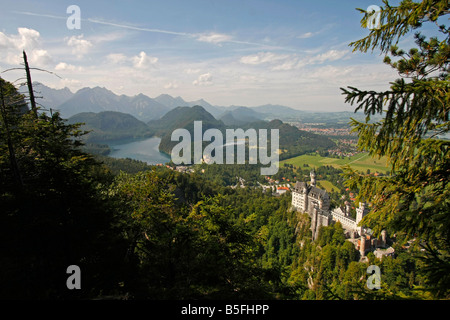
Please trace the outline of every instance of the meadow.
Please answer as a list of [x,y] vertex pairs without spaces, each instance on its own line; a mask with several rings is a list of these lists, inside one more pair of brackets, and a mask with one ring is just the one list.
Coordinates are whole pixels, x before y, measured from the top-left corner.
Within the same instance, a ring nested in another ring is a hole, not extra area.
[[374,157],[370,157],[368,153],[360,153],[353,156],[341,158],[323,157],[317,154],[311,155],[303,155],[281,161],[280,164],[281,167],[285,163],[291,164],[297,167],[303,167],[307,165],[312,168],[317,168],[323,166],[332,166],[336,168],[341,168],[346,165],[350,165],[355,170],[366,173],[368,169],[372,173],[385,173],[389,171],[389,167],[387,163],[387,159],[384,157],[380,158]]

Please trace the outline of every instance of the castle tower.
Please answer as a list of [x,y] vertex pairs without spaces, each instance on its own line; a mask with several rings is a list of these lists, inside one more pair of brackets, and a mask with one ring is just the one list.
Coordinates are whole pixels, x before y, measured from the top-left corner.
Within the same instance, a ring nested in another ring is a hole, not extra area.
[[311,182],[311,186],[314,186],[315,188],[316,184],[316,174],[314,170],[313,169],[310,173]]
[[359,206],[356,210],[356,219],[355,224],[356,222],[356,226],[360,234],[362,234],[362,226],[358,226],[360,222],[366,214],[365,203],[360,201]]
[[313,241],[316,240],[317,236],[318,222],[318,209],[317,205],[313,204],[311,220],[311,225],[312,237]]
[[302,197],[303,195],[303,208],[302,208],[304,212],[307,212],[309,210],[308,203],[308,193],[306,183],[304,185],[303,192]]
[[345,202],[345,214],[346,216],[350,216],[350,212],[351,206],[350,202],[346,201]]
[[382,230],[381,233],[381,246],[386,247],[386,230]]
[[365,255],[366,239],[364,235],[361,235],[360,244],[360,251],[361,257],[364,257]]

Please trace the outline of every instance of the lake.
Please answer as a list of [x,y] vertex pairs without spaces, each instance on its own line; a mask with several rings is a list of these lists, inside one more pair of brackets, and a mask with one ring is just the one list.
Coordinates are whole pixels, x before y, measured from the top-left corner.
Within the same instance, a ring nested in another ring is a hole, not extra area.
[[153,137],[142,140],[121,140],[109,142],[108,144],[112,150],[108,156],[115,158],[129,158],[142,161],[152,165],[161,163],[163,164],[170,161],[170,157],[165,154],[160,152],[158,148],[161,138]]

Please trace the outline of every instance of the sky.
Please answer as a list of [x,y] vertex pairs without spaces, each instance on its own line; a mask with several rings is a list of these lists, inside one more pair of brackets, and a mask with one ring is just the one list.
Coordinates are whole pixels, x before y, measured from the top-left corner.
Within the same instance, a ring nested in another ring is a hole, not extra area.
[[[153,98],[161,94],[168,94],[174,97],[180,96],[188,102],[203,99],[216,106],[255,106],[267,104],[282,105],[302,110],[325,111],[353,111],[355,107],[345,103],[340,87],[354,86],[363,89],[385,90],[398,76],[392,68],[382,63],[383,57],[378,52],[354,53],[348,43],[369,35],[369,30],[359,26],[362,15],[355,8],[367,9],[369,5],[382,5],[381,0],[324,0],[314,1],[292,0],[191,0],[137,1],[43,1],[0,1],[0,71],[21,66],[22,50],[26,50],[30,66],[47,70],[54,74],[33,70],[32,78],[53,88],[67,87],[74,92],[84,87],[104,87],[116,93],[132,96],[142,93]],[[68,28],[67,22],[73,22],[75,12],[67,9],[72,5],[79,6],[80,28]],[[9,71],[0,74],[5,80],[14,81],[23,76],[23,71]]]

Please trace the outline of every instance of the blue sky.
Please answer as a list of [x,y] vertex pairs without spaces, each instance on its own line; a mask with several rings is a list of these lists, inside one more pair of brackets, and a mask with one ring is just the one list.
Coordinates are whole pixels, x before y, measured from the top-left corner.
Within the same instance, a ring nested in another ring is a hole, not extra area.
[[[134,95],[140,93],[153,97],[165,93],[192,101],[202,98],[215,105],[238,105],[255,106],[265,104],[280,104],[299,109],[328,111],[353,110],[351,106],[345,104],[339,88],[350,85],[365,89],[384,89],[398,76],[390,67],[382,64],[382,57],[377,53],[353,53],[348,44],[367,35],[370,31],[360,27],[361,14],[354,9],[358,7],[365,9],[372,4],[382,5],[381,0],[272,1],[267,0],[173,1],[5,1],[0,0],[0,70],[18,66],[23,48],[27,51],[31,65],[57,73],[61,77],[35,72],[32,78],[55,88],[69,87],[73,91],[86,87],[104,86],[117,94]],[[67,7],[74,4],[81,9],[81,29],[72,31],[66,27]],[[8,80],[16,80],[21,73],[9,72],[1,75]]]

